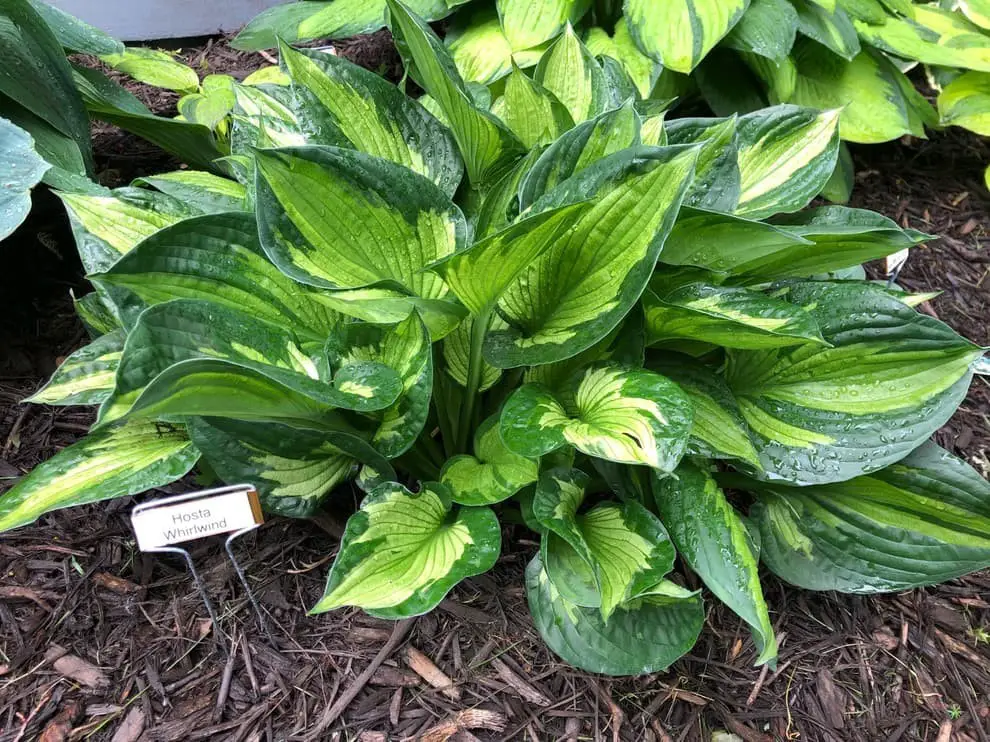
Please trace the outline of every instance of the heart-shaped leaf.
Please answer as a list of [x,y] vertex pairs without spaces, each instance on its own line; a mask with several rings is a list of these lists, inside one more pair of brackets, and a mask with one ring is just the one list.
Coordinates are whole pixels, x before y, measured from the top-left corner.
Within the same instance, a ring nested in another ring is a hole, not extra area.
[[524,487],[536,481],[539,469],[538,462],[510,451],[501,440],[497,416],[491,416],[476,430],[474,444],[474,456],[466,455],[455,456],[446,462],[441,473],[441,480],[450,490],[452,499],[457,503],[474,506],[492,504],[508,499]]

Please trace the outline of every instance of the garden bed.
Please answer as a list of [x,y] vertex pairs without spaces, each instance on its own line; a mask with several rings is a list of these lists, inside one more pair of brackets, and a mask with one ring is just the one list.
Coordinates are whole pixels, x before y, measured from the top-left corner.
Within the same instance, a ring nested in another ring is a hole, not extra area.
[[[728,730],[745,740],[980,740],[990,739],[990,635],[990,573],[972,575],[945,585],[875,598],[797,591],[764,574],[765,590],[781,648],[777,670],[753,669],[755,654],[746,626],[711,599],[707,626],[696,648],[666,673],[621,681],[584,674],[559,662],[536,636],[526,605],[521,572],[536,546],[521,528],[508,540],[496,571],[461,583],[434,614],[394,625],[349,609],[310,618],[304,612],[321,596],[325,574],[337,545],[337,522],[272,520],[240,545],[244,565],[266,616],[268,632],[261,631],[219,543],[201,542],[192,551],[220,611],[220,626],[212,626],[182,563],[134,552],[128,500],[53,513],[0,539],[0,740],[71,739],[155,740],[414,739],[509,740],[604,739],[709,740],[714,729]],[[899,282],[911,290],[946,290],[924,308],[976,342],[989,345],[990,202],[980,181],[990,150],[976,137],[950,132],[927,142],[904,142],[855,150],[858,183],[853,201],[941,238],[913,252]],[[0,278],[7,309],[0,321],[0,456],[0,491],[22,473],[82,435],[91,421],[88,410],[20,405],[63,357],[85,341],[67,292],[84,286],[57,199],[42,193],[29,222],[0,248],[5,270]],[[990,469],[990,387],[977,377],[965,404],[936,438],[986,475]],[[109,128],[97,126],[95,147],[103,181],[115,186],[168,164],[155,150]],[[267,61],[211,41],[185,55],[195,68],[241,76]],[[381,35],[341,45],[341,51],[371,69],[393,62]],[[175,101],[166,95],[146,101],[165,114]],[[343,512],[356,495],[342,490],[333,499]],[[431,687],[431,665],[454,685]],[[217,640],[222,632],[235,649],[228,657]]]

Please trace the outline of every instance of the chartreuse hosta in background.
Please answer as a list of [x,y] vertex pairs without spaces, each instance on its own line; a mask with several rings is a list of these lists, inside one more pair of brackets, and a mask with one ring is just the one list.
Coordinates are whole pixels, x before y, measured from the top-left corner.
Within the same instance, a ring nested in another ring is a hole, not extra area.
[[[415,0],[409,6],[427,20],[446,18],[446,44],[465,81],[501,85],[515,67],[536,67],[548,46],[570,43],[564,40],[575,27],[592,54],[602,58],[606,72],[646,99],[698,93],[718,115],[749,112],[771,103],[790,103],[823,109],[843,108],[839,133],[843,140],[859,143],[885,142],[908,134],[924,137],[925,127],[960,126],[990,136],[990,4],[985,0],[944,0],[934,3],[905,0],[677,0]],[[309,0],[275,7],[256,18],[233,42],[243,49],[274,47],[277,37],[290,40],[345,37],[385,26],[385,0]],[[905,73],[918,63],[927,67],[929,81],[940,92],[936,110],[917,91]],[[851,164],[845,151],[840,172],[829,192],[835,198],[846,196],[851,182]],[[567,91],[549,87],[562,100]]]
[[896,252],[928,238],[874,213],[837,206],[805,208],[833,175],[839,152],[839,112],[783,105],[732,118],[665,120],[661,105],[642,103],[570,33],[546,51],[531,74],[515,67],[497,91],[471,85],[460,75],[448,49],[408,7],[389,0],[390,25],[415,80],[429,93],[423,105],[372,73],[326,53],[281,46],[282,71],[260,86],[236,86],[229,132],[231,179],[194,171],[165,174],[108,194],[62,194],[95,290],[78,307],[95,340],[69,358],[33,402],[97,406],[99,418],[90,436],[33,470],[0,500],[0,528],[23,526],[51,509],[142,492],[183,476],[201,458],[224,482],[254,482],[271,513],[305,517],[348,480],[367,493],[347,528],[317,612],[356,605],[379,617],[399,618],[427,612],[459,581],[493,567],[501,548],[500,516],[521,517],[541,541],[525,575],[534,622],[555,653],[586,670],[625,675],[663,669],[694,645],[704,619],[703,595],[684,586],[687,569],[750,627],[756,663],[774,662],[777,649],[758,574],[759,562],[799,587],[869,593],[929,584],[990,565],[990,487],[969,467],[927,441],[963,400],[981,349],[913,307],[921,298],[848,276],[863,262]]

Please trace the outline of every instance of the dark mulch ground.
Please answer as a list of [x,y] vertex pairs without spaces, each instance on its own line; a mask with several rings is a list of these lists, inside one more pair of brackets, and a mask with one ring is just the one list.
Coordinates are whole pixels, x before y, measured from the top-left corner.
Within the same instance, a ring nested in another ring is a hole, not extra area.
[[[558,663],[532,629],[522,588],[522,570],[536,546],[521,532],[508,533],[504,556],[493,574],[466,581],[433,614],[394,625],[351,611],[308,618],[337,545],[338,523],[274,520],[245,539],[239,550],[265,616],[266,632],[257,626],[248,602],[217,543],[199,543],[193,552],[220,613],[219,627],[212,625],[181,563],[136,552],[127,517],[132,502],[121,501],[55,513],[0,540],[0,742],[75,740],[366,740],[707,740],[724,729],[744,740],[988,740],[990,730],[990,572],[938,587],[873,598],[796,591],[767,575],[764,583],[782,650],[776,671],[753,669],[754,649],[741,622],[712,601],[702,641],[667,673],[621,681],[582,673]],[[987,344],[988,200],[979,180],[990,151],[975,139],[951,132],[928,143],[901,143],[858,150],[858,205],[869,206],[913,227],[946,236],[913,254],[900,282],[912,290],[947,289],[928,309],[977,342]],[[0,332],[0,487],[79,437],[92,419],[86,409],[30,407],[18,404],[84,338],[67,293],[83,284],[56,201],[43,195],[28,225],[0,247],[0,293],[6,298]],[[978,378],[964,407],[937,438],[986,472],[990,437],[987,384]],[[112,130],[98,128],[97,154],[107,182],[115,184],[168,164],[157,153]],[[217,44],[187,55],[202,70],[247,72],[264,61]],[[347,50],[372,68],[380,63],[366,42],[353,42]],[[160,111],[175,100],[149,100]],[[352,506],[347,493],[336,496],[341,507]]]

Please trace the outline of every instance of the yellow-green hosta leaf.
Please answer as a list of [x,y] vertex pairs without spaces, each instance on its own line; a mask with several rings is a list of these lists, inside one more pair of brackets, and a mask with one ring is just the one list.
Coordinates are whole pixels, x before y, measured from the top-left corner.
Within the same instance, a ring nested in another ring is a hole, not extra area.
[[353,476],[359,462],[364,462],[388,477],[395,477],[389,462],[364,441],[346,434],[307,430],[278,424],[250,423],[218,418],[190,418],[187,424],[191,438],[215,473],[226,483],[251,482],[259,493],[262,505],[267,512],[289,517],[306,517],[314,514],[328,495],[340,484]]
[[513,393],[503,408],[501,418],[501,435],[507,446],[516,453],[535,458],[569,444],[587,455],[621,463],[646,465],[664,471],[672,471],[686,451],[693,415],[690,399],[676,384],[656,373],[617,364],[599,363],[578,371],[557,391],[539,384],[526,384]]
[[795,7],[798,17],[798,31],[829,49],[837,55],[849,60],[853,59],[861,50],[856,28],[852,21],[842,8],[827,9],[809,0],[789,0]]
[[530,148],[555,142],[561,134],[573,128],[574,123],[565,107],[551,93],[514,66],[506,81],[504,95],[493,110],[526,147]]
[[906,458],[868,476],[861,476],[846,482],[808,487],[792,487],[785,484],[733,481],[731,485],[754,491],[759,499],[751,511],[761,534],[763,562],[782,579],[807,589],[862,593],[893,592],[946,581],[990,566],[990,487],[977,471],[929,441]]
[[333,55],[304,49],[298,51],[284,44],[280,53],[294,84],[304,86],[313,94],[324,112],[317,130],[322,137],[326,128],[334,130],[334,139],[341,137],[360,151],[386,159],[408,168],[430,179],[449,195],[453,195],[461,179],[463,168],[451,132],[414,100],[376,74]]
[[[471,339],[475,318],[469,317],[464,319],[452,332],[443,339],[443,354],[446,372],[462,387],[467,386]],[[479,391],[486,391],[499,381],[502,376],[502,371],[483,361]],[[497,323],[501,320],[495,316],[492,323]]]
[[691,72],[720,39],[724,37],[742,17],[749,5],[749,0],[672,0],[661,2],[653,0],[624,0],[625,16],[633,37],[640,48],[667,68],[686,74]]
[[555,37],[569,22],[576,23],[589,6],[587,0],[497,0],[497,10],[505,35],[513,50],[524,50],[529,49]]
[[787,301],[804,306],[817,320],[829,347],[808,344],[792,348],[751,351],[728,350],[726,378],[753,433],[766,477],[803,485],[841,481],[880,469],[912,451],[949,418],[968,388],[971,365],[983,352],[940,322],[917,312],[880,288],[861,282],[796,283],[786,294]]
[[245,187],[236,181],[221,177],[208,172],[189,170],[181,170],[158,175],[141,177],[132,184],[150,186],[165,194],[191,205],[200,213],[221,213],[247,210],[247,192]]
[[140,47],[127,47],[120,53],[101,56],[100,59],[111,67],[132,77],[136,80],[152,86],[182,92],[193,92],[199,89],[199,79],[195,71],[172,56],[162,51]]
[[660,583],[655,593],[620,606],[608,622],[602,620],[600,609],[578,606],[561,595],[545,571],[540,556],[535,556],[526,569],[526,584],[529,607],[537,629],[544,640],[555,653],[570,664],[590,672],[612,675],[635,675],[662,671],[691,649],[702,629],[705,614],[701,597],[669,582]]
[[672,475],[664,479],[654,478],[654,500],[661,520],[668,530],[678,553],[714,594],[727,605],[751,627],[757,653],[756,665],[776,661],[777,645],[759,577],[757,556],[751,550],[746,527],[710,474],[692,463],[682,463]]
[[44,513],[57,509],[137,494],[153,488],[163,486],[181,478],[193,467],[200,454],[181,428],[149,421],[138,421],[94,432],[37,466],[10,490],[0,497],[0,532],[33,522]]
[[755,290],[691,283],[659,294],[647,289],[643,298],[649,344],[656,344],[672,340],[695,340],[725,347],[757,349],[798,345],[806,342],[824,344],[817,322],[804,308]]
[[668,144],[701,144],[693,182],[684,204],[721,211],[731,211],[736,208],[740,194],[740,176],[736,136],[737,118],[733,116],[724,119],[680,118],[669,122],[664,128]]
[[415,64],[420,82],[445,116],[453,133],[472,184],[477,185],[497,179],[510,167],[512,162],[524,153],[525,148],[494,116],[478,107],[468,94],[466,87],[448,51],[424,21],[411,13],[409,8],[396,0],[387,0],[390,13],[390,26],[400,48],[406,51]]
[[225,132],[227,127],[227,119],[236,107],[235,80],[232,76],[215,74],[207,77],[201,85],[201,92],[184,95],[177,104],[180,116],[184,120],[202,125],[212,131]]
[[555,96],[566,107],[574,123],[580,123],[599,115],[609,108],[612,101],[602,68],[574,32],[569,23],[564,32],[553,44],[541,58],[535,72],[534,79]]
[[971,22],[984,29],[990,29],[990,2],[987,0],[959,0],[958,7]]
[[494,8],[483,6],[479,8],[470,8],[462,14],[455,17],[449,28],[444,40],[460,75],[465,81],[488,85],[506,76],[513,68],[513,49],[505,35]]
[[0,117],[0,191],[0,240],[6,239],[26,219],[31,207],[31,190],[41,179],[50,166],[35,150],[33,139],[29,133],[5,119]]
[[492,509],[485,507],[452,509],[450,495],[445,485],[425,482],[420,492],[414,494],[398,483],[385,483],[374,489],[362,503],[360,510],[348,520],[337,558],[329,575],[325,593],[310,613],[321,613],[349,605],[360,607],[381,617],[400,618],[424,614],[439,604],[452,587],[465,578],[485,572],[494,566],[501,548],[501,535],[498,520]]
[[99,291],[94,291],[78,299],[74,299],[74,307],[82,323],[94,338],[112,332],[117,329],[121,329],[121,323],[114,314],[111,305],[104,298]]
[[518,161],[515,165],[486,192],[481,201],[475,220],[475,239],[480,240],[506,228],[519,216],[521,210],[519,191],[522,180],[542,153],[541,149],[535,148]]
[[990,73],[982,72],[966,72],[953,80],[943,88],[938,97],[938,107],[942,125],[959,126],[985,136],[990,136]]
[[453,331],[469,313],[462,305],[442,299],[424,299],[402,290],[379,286],[369,288],[316,293],[313,298],[334,312],[374,324],[387,325],[399,323],[417,311],[427,326],[433,340],[440,340]]
[[62,363],[45,386],[25,401],[41,404],[60,405],[84,405],[101,404],[112,392],[115,385],[116,371],[122,355],[125,337],[124,330],[118,329],[101,336],[88,345],[74,352]]
[[539,466],[536,460],[515,454],[506,447],[500,437],[498,416],[491,416],[476,430],[474,438],[474,455],[461,455],[453,457],[446,462],[441,473],[441,482],[449,488],[453,501],[463,505],[475,506],[493,504],[507,499],[538,479]]
[[738,51],[751,53],[773,60],[782,60],[788,55],[794,43],[798,26],[798,16],[794,6],[787,0],[751,0],[750,6],[739,21],[724,39],[723,44]]
[[789,105],[780,105],[742,116],[737,122],[738,161],[741,179],[741,189],[737,214],[756,219],[782,212],[796,211],[808,204],[820,191],[833,172],[838,154],[838,126],[841,110],[821,111]]
[[291,78],[276,65],[270,65],[256,70],[242,80],[242,84],[247,85],[270,85],[289,86],[292,82]]
[[629,311],[644,290],[692,176],[697,148],[676,146],[664,148],[632,148],[596,162],[547,193],[532,208],[536,212],[590,200],[591,204],[570,230],[532,264],[510,286],[499,300],[498,311],[512,328],[488,334],[485,344],[485,359],[501,368],[548,363],[572,357],[605,337]]
[[593,56],[608,56],[618,61],[634,83],[639,98],[648,99],[662,71],[662,66],[641,51],[634,41],[630,32],[627,20],[623,16],[616,24],[613,36],[610,37],[604,29],[597,27],[592,28],[586,33],[585,44]]

